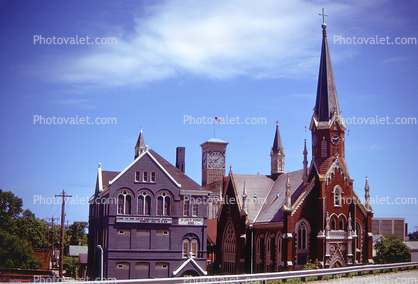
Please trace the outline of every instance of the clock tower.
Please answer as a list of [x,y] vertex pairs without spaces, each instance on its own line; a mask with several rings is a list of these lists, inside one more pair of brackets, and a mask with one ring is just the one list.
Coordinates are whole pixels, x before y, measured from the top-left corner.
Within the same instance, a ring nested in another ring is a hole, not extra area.
[[216,138],[212,138],[207,141],[201,144],[202,152],[202,186],[204,187],[207,185],[217,182],[223,181],[223,177],[225,176],[225,157],[226,147],[228,143],[220,139]]

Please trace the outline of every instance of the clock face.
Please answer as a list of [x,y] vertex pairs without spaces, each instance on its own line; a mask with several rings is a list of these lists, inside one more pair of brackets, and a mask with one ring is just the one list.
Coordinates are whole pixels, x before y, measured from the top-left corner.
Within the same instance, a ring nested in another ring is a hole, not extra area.
[[208,158],[208,162],[211,167],[214,168],[220,168],[224,166],[225,162],[225,158],[223,154],[221,152],[217,151],[213,151],[213,152],[209,154]]
[[315,146],[316,146],[317,142],[317,137],[318,136],[314,135],[312,137],[312,145]]
[[339,145],[339,144],[341,141],[340,135],[339,137],[337,134],[333,134],[335,135],[332,135],[331,139],[331,143],[334,145]]
[[207,168],[207,152],[204,152],[202,155],[202,168],[205,169]]

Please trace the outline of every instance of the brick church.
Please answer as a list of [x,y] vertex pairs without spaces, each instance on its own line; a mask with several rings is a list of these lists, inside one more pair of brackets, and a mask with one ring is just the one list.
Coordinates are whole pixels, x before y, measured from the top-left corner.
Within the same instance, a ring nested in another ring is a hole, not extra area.
[[203,155],[202,186],[212,192],[219,190],[223,201],[218,208],[216,245],[214,251],[216,258],[212,265],[214,273],[231,274],[281,271],[299,269],[310,261],[316,261],[321,267],[328,268],[372,263],[372,213],[367,177],[365,184],[365,205],[353,190],[353,180],[349,173],[345,157],[345,125],[341,115],[327,41],[326,24],[322,24],[322,44],[316,100],[310,126],[312,141],[311,161],[308,165],[308,154],[305,141],[303,155],[303,169],[291,172],[285,172],[285,153],[277,123],[271,152],[271,175],[236,174],[231,169],[227,177],[219,178],[221,172],[225,173],[224,162],[227,142],[217,139],[213,139],[201,145]]

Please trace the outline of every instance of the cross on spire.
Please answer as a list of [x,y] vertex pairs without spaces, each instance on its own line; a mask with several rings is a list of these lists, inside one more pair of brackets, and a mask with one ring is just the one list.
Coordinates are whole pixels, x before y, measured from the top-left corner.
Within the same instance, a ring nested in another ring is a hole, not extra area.
[[317,14],[321,16],[322,16],[323,20],[323,24],[325,24],[325,16],[329,16],[328,15],[324,13],[324,8],[322,8],[322,13]]

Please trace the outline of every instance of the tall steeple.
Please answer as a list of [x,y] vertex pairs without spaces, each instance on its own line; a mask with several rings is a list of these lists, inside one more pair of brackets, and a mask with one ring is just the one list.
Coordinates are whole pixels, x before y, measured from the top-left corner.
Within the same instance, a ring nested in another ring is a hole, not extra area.
[[142,129],[142,125],[141,128],[140,132],[136,145],[134,149],[135,149],[135,154],[134,159],[135,159],[144,152],[148,150],[147,147],[144,142],[143,134]]
[[276,125],[276,130],[273,143],[273,147],[272,147],[270,155],[271,157],[271,173],[273,180],[276,180],[278,176],[284,173],[284,164],[285,152],[282,143],[279,130],[279,125],[277,120]]
[[[317,117],[318,121],[328,121],[334,113],[340,116],[340,112],[337,94],[334,77],[328,45],[327,40],[327,36],[326,29],[327,25],[323,21],[322,28],[322,43],[320,65],[318,80],[317,94],[315,107],[314,112]],[[326,16],[323,10],[322,16]]]
[[[319,71],[316,99],[313,116],[311,120],[310,129],[312,133],[312,156],[315,157],[318,163],[322,163],[323,159],[335,156],[344,157],[344,132],[346,128],[340,111],[337,93],[328,45],[327,38],[327,25],[323,21],[322,28],[322,44]],[[320,15],[324,17],[326,16],[323,11]]]

